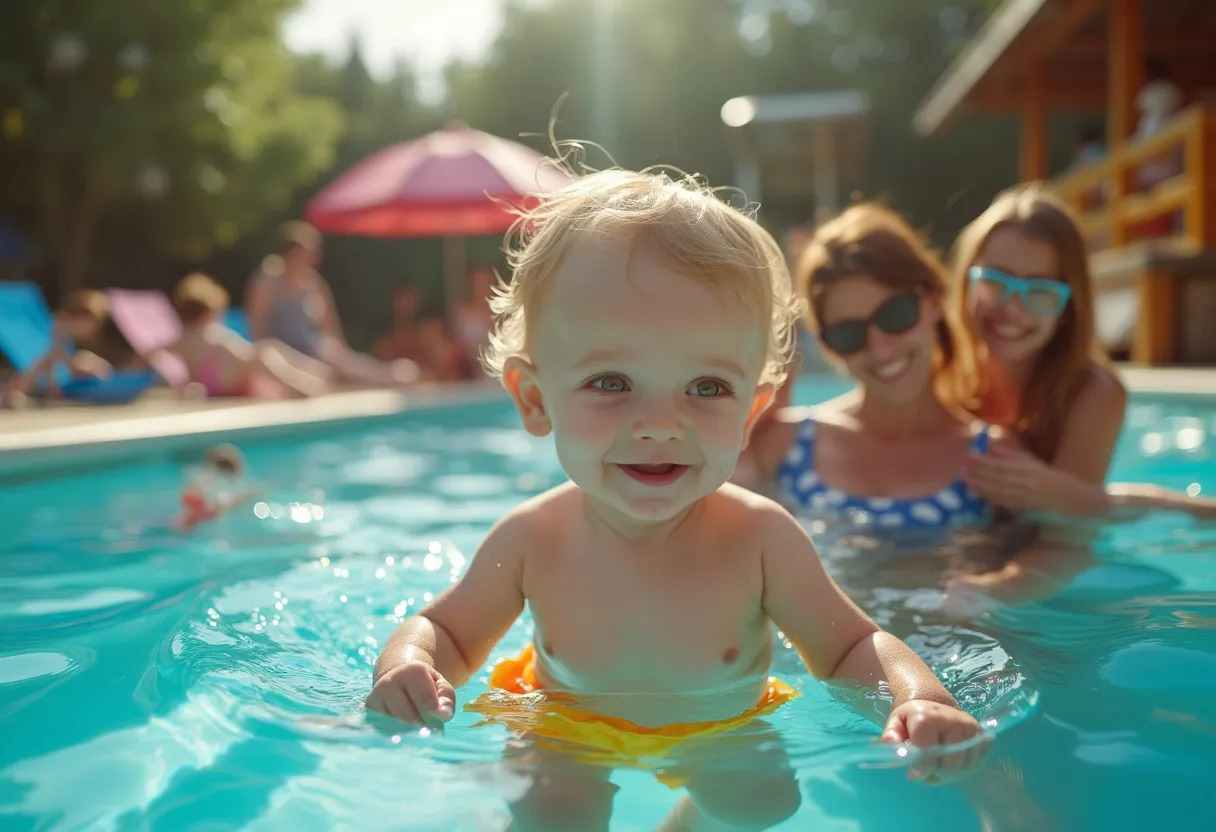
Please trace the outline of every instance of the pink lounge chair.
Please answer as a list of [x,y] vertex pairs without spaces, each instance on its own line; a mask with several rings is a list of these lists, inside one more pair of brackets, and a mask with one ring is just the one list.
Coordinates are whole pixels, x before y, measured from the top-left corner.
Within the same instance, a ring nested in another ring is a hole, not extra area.
[[[155,351],[173,343],[181,337],[182,327],[180,320],[168,297],[159,290],[128,290],[112,289],[107,291],[111,317],[117,327],[138,355],[147,358]],[[185,364],[177,356],[162,354],[149,359],[155,370],[171,385],[178,386],[186,383],[190,378]]]

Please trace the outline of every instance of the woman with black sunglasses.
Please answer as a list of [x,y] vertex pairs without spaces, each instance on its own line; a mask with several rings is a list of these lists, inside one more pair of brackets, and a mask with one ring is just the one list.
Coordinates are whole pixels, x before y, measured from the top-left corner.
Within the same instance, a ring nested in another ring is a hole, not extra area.
[[807,323],[829,358],[858,382],[855,391],[815,408],[783,408],[755,430],[750,445],[752,474],[760,482],[776,477],[782,499],[793,509],[816,514],[841,515],[874,527],[924,530],[985,523],[987,504],[960,479],[970,452],[984,453],[988,446],[988,429],[969,414],[975,377],[974,359],[959,324],[944,306],[945,276],[941,263],[899,216],[885,207],[869,204],[855,206],[821,227],[810,241],[795,273],[801,295],[808,300]]

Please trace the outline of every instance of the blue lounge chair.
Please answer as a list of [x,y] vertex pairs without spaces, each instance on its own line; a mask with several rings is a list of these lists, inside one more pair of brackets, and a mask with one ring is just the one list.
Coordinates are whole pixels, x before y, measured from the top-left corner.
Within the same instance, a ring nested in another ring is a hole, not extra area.
[[[26,372],[51,348],[53,318],[37,285],[29,282],[0,283],[0,349],[18,372]],[[154,371],[117,371],[108,379],[72,378],[67,367],[61,365],[54,368],[55,377],[65,398],[98,403],[115,404],[132,401],[160,379]]]

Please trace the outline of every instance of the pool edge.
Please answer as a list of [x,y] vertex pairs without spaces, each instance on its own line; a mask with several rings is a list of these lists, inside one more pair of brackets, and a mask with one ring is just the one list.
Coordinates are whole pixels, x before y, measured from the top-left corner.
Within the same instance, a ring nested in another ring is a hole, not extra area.
[[175,452],[215,442],[288,437],[362,424],[373,424],[412,411],[478,404],[502,399],[505,394],[498,382],[475,382],[455,386],[404,391],[373,390],[344,393],[310,399],[251,403],[247,402],[203,410],[107,420],[95,423],[38,428],[0,435],[0,482],[59,475],[74,469],[114,464],[125,460]]

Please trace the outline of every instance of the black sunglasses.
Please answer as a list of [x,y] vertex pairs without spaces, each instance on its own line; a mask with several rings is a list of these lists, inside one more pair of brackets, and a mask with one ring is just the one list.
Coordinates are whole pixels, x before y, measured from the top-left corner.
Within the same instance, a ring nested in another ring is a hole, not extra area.
[[840,355],[851,355],[864,349],[868,340],[869,328],[872,324],[886,333],[894,335],[905,332],[916,326],[920,319],[920,301],[922,293],[916,289],[893,297],[882,303],[868,319],[851,319],[840,321],[821,327],[820,337],[831,350]]

